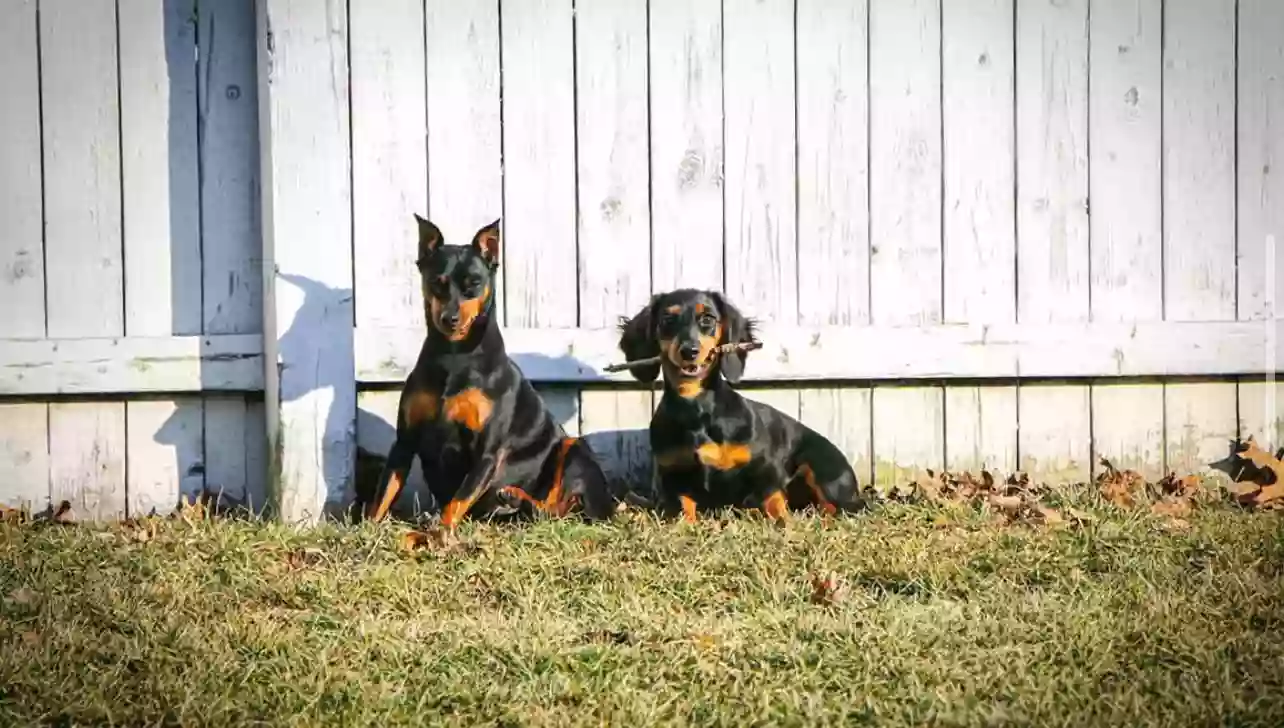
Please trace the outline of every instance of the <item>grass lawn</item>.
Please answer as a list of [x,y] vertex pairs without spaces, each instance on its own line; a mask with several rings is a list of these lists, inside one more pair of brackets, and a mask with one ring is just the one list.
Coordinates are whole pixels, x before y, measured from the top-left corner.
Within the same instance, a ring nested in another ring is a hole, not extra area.
[[5,724],[232,725],[821,725],[1284,725],[1284,517],[1223,504],[1201,507],[1181,521],[1083,496],[1077,517],[1057,526],[999,523],[986,507],[891,503],[829,524],[806,516],[781,529],[747,515],[682,526],[634,510],[610,526],[547,521],[517,526],[467,523],[454,543],[405,550],[406,525],[325,526],[305,531],[248,522],[171,520],[105,527],[0,525],[0,721]]

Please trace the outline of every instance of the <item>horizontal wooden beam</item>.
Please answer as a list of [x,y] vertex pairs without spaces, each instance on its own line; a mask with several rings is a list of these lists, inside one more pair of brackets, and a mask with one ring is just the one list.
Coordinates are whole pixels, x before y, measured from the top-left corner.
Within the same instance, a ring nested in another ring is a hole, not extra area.
[[[942,325],[923,327],[810,327],[764,326],[759,335],[765,347],[749,355],[744,381],[983,379],[1167,376],[1225,376],[1263,374],[1284,361],[1280,348],[1280,321],[1249,322],[1163,322],[1128,324],[1084,324]],[[506,348],[528,378],[538,382],[632,382],[628,372],[605,374],[604,367],[624,360],[617,347],[618,333],[613,329],[505,329]],[[368,384],[402,382],[416,359],[422,340],[422,329],[362,328],[355,331],[357,381]],[[1273,358],[1268,355],[1268,343],[1277,349]]]
[[242,335],[52,339],[0,339],[0,395],[118,394],[155,392],[262,391],[264,375],[262,335]]

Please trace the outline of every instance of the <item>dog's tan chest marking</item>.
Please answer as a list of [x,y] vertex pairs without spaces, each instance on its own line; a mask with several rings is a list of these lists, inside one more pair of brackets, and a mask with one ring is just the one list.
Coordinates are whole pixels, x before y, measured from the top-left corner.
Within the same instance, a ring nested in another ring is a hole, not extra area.
[[480,432],[491,416],[494,405],[493,401],[480,389],[470,388],[445,398],[445,415],[448,420],[462,425],[473,432]]

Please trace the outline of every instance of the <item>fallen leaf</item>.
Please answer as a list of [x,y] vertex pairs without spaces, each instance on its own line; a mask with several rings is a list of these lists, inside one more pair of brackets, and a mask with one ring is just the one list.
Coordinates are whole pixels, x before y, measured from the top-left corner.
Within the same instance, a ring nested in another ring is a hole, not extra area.
[[28,605],[35,601],[36,596],[31,590],[21,586],[10,593],[9,598],[13,603],[21,605]]
[[699,647],[703,649],[713,649],[716,645],[716,640],[713,636],[706,634],[697,634],[692,636],[693,642]]
[[1192,510],[1191,502],[1186,498],[1168,496],[1162,500],[1153,504],[1151,508],[1152,513],[1163,516],[1178,517],[1188,516]]
[[292,569],[299,569],[316,564],[324,560],[325,556],[321,549],[313,547],[294,549],[287,557],[287,562]]
[[1041,505],[1035,504],[1035,511],[1044,525],[1053,526],[1060,525],[1065,523],[1065,519],[1057,510]]
[[402,550],[412,552],[422,549],[434,548],[438,549],[447,547],[454,542],[454,537],[449,531],[443,528],[435,527],[425,531],[413,530],[406,533],[402,536],[401,545]]
[[1067,509],[1067,513],[1074,521],[1083,522],[1094,520],[1095,517],[1088,513],[1078,509],[1072,508]]
[[1169,518],[1161,524],[1161,528],[1170,531],[1182,531],[1187,530],[1192,526],[1187,520],[1180,518]]
[[823,576],[813,576],[811,580],[812,592],[810,598],[811,603],[830,607],[840,601],[845,595],[845,589],[841,584],[837,575],[832,571]]
[[29,519],[29,514],[25,509],[16,508],[0,505],[0,522],[5,522],[19,524],[26,523]]
[[32,631],[22,632],[21,638],[24,643],[29,646],[35,646],[41,642],[41,636],[39,633]]
[[1014,514],[1018,512],[1022,506],[1023,500],[1020,496],[1012,495],[991,495],[988,502],[993,506],[1001,510],[1010,514]]

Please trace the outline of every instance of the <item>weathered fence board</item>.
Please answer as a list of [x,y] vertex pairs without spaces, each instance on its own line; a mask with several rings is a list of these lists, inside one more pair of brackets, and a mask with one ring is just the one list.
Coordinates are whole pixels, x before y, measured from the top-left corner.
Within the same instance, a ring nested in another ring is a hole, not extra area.
[[[352,161],[352,200],[355,289],[363,293],[355,303],[358,325],[424,324],[416,259],[417,226],[411,213],[428,216],[428,179],[426,143],[425,56],[421,0],[400,0],[394,3],[357,3],[350,6]],[[447,239],[451,243],[465,243],[469,240]]]
[[[428,213],[450,242],[468,243],[475,231],[501,216],[504,208],[501,160],[501,119],[499,3],[459,2],[455,0],[426,0],[425,9],[426,84],[428,99]],[[503,320],[506,297],[502,272],[495,291],[497,311]],[[505,260],[505,249],[501,244],[501,260]]]
[[1279,254],[1278,246],[1284,237],[1284,155],[1284,41],[1284,4],[1273,0],[1241,0],[1238,7],[1237,121],[1238,177],[1238,288],[1237,309],[1239,319],[1279,319],[1279,290],[1284,274],[1284,257]]
[[[38,338],[45,335],[45,287],[43,237],[41,114],[37,16],[35,0],[2,0],[0,12],[7,20],[0,24],[0,96],[7,101],[0,107],[0,188],[5,191],[0,197],[0,269],[5,272],[0,284],[0,338]],[[0,404],[0,502],[41,510],[47,505],[49,494],[48,432],[48,406],[43,403]]]
[[[1016,24],[1017,102],[1017,320],[1024,324],[1044,324],[1054,322],[1086,322],[1089,318],[1089,149],[1088,88],[1089,63],[1088,0],[1036,0],[1019,5]],[[1090,394],[1085,384],[1022,386],[1018,394],[1020,467],[1036,478],[1086,478],[1091,471]]]
[[[167,515],[173,511],[180,497],[194,499],[201,494],[205,486],[204,419],[205,403],[198,397],[185,397],[172,400],[136,400],[127,402],[126,479],[127,511],[132,517],[152,514]],[[218,451],[211,460],[218,461],[226,455]]]
[[[1014,8],[1011,0],[943,0],[942,9],[943,210],[943,249],[942,312],[944,321],[973,324],[1016,322],[1015,185]],[[990,468],[1011,471],[1016,465],[1017,391],[1014,386],[949,387],[945,392],[945,453],[950,469]]]
[[[1162,207],[1164,316],[1168,320],[1233,320],[1236,316],[1235,144],[1235,0],[1167,0],[1164,6],[1163,50]],[[1226,442],[1235,436],[1237,389],[1234,382],[1175,382],[1164,387],[1165,467],[1169,471],[1213,473],[1206,465],[1226,455]]]
[[[611,329],[621,317],[634,315],[650,299],[651,244],[648,135],[647,10],[646,0],[577,2],[576,7],[576,89],[579,321],[581,327]],[[580,394],[580,427],[619,493],[633,483],[645,483],[650,468],[648,427],[653,407],[651,391],[585,391]]]
[[355,452],[356,393],[351,385],[353,366],[353,317],[348,57],[347,3],[334,0],[318,3],[301,0],[267,0],[258,4],[260,38],[271,28],[272,43],[264,51],[259,100],[266,138],[261,139],[265,194],[264,257],[275,269],[265,289],[265,356],[269,362],[285,361],[284,367],[267,366],[266,399],[269,453],[280,453],[271,468],[268,484],[283,483],[278,513],[286,522],[309,521],[351,498]]
[[723,24],[721,4],[692,0],[650,0],[649,53],[652,217],[652,289],[658,291],[690,286],[719,289],[723,288],[724,210],[723,167]]
[[861,325],[869,323],[869,129],[868,0],[835,3],[824,0],[799,0],[797,7],[797,217],[798,310],[803,325]]
[[0,27],[0,94],[5,102],[0,108],[0,188],[5,192],[0,197],[0,262],[5,273],[0,290],[0,337],[42,337],[45,333],[45,286],[43,246],[42,165],[40,85],[36,0],[2,0],[0,13],[6,20]]

